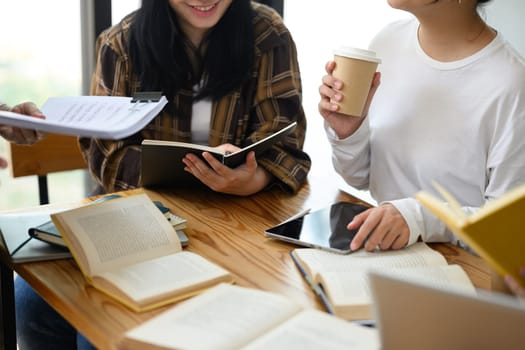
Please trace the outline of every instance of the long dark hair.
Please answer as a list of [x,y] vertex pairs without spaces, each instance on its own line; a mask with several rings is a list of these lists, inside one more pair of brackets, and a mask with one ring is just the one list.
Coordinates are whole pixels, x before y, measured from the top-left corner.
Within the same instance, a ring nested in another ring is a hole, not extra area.
[[229,8],[214,28],[210,31],[205,39],[207,46],[200,71],[195,73],[184,46],[184,35],[179,26],[177,16],[169,4],[169,0],[145,0],[136,14],[131,26],[129,44],[129,53],[133,69],[139,78],[143,90],[162,90],[169,100],[182,88],[188,85],[188,81],[194,84],[205,78],[197,98],[211,97],[216,100],[242,85],[250,76],[254,58],[254,32],[252,23],[253,11],[249,0],[233,0]]

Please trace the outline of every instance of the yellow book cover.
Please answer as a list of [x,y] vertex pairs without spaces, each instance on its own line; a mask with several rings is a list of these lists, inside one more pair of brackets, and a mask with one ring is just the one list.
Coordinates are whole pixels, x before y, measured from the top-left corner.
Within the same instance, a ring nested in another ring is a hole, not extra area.
[[439,193],[444,197],[446,203],[427,192],[423,191],[416,194],[416,198],[427,208],[445,223],[454,234],[467,244],[497,272],[502,275],[511,275],[525,288],[524,280],[519,274],[520,268],[525,266],[525,232],[523,228],[522,216],[525,211],[525,185],[520,186],[487,203],[476,212],[470,215],[466,215],[461,208],[461,206],[454,197],[438,184],[434,184]]

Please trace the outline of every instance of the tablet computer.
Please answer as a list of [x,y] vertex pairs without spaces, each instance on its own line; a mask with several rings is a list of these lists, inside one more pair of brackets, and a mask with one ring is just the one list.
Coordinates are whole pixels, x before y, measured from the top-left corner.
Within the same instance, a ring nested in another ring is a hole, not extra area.
[[350,253],[350,243],[358,230],[348,230],[347,226],[354,216],[370,208],[363,205],[347,202],[339,202],[322,209],[310,212],[303,216],[286,221],[265,231],[266,236],[303,246],[317,248],[342,254]]

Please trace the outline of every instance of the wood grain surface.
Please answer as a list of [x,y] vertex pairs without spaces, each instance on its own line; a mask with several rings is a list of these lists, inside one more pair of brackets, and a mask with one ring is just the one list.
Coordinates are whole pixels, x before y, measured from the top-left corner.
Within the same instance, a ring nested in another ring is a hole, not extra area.
[[[275,292],[288,296],[299,302],[306,308],[322,308],[292,262],[289,253],[295,246],[267,238],[263,235],[266,229],[307,208],[314,210],[340,200],[354,201],[358,200],[323,181],[308,182],[296,195],[287,194],[276,188],[250,197],[240,197],[218,194],[206,189],[145,190],[152,200],[159,200],[174,213],[187,219],[186,233],[191,241],[186,249],[200,254],[229,270],[234,274],[237,284]],[[30,283],[41,296],[77,328],[97,347],[103,349],[115,349],[124,332],[164,310],[164,308],[142,313],[136,313],[91,287],[87,285],[73,259],[15,265],[16,272]],[[434,248],[441,252],[450,263],[457,263],[463,266],[477,287],[488,289],[490,285],[490,273],[482,260],[450,244],[430,244]],[[130,194],[143,191],[139,189],[125,193]]]

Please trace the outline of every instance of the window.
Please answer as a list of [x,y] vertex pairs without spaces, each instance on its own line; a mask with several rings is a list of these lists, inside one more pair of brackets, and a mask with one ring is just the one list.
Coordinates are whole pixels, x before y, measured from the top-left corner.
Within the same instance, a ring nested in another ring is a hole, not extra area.
[[[31,100],[40,106],[49,96],[79,95],[83,92],[82,85],[81,10],[83,1],[59,0],[45,2],[34,0],[19,0],[0,2],[0,32],[4,33],[0,38],[0,100],[10,105]],[[8,169],[0,171],[0,210],[39,205],[37,176],[12,178]],[[69,201],[87,196],[86,184],[88,173],[84,170],[48,174],[49,196],[51,202]],[[140,0],[112,0],[112,22],[116,23],[124,16],[140,6]],[[6,154],[7,142],[0,138],[0,154]]]
[[342,46],[351,46],[367,48],[369,42],[378,31],[385,25],[394,20],[408,17],[406,12],[391,9],[385,0],[371,0],[367,1],[353,0],[323,0],[321,6],[319,1],[307,1],[285,0],[284,17],[285,22],[293,37],[297,47],[302,80],[303,96],[303,104],[308,123],[305,149],[312,159],[313,165],[309,176],[324,177],[329,176],[336,181],[340,181],[342,187],[349,192],[373,203],[368,193],[362,193],[351,188],[337,175],[333,169],[331,161],[331,150],[325,135],[323,124],[323,120],[318,111],[319,94],[318,89],[325,74],[324,68],[327,61],[333,59],[333,49]]
[[[80,1],[64,0],[56,0],[48,3],[36,0],[1,1],[0,4],[0,47],[0,99],[10,105],[30,100],[40,106],[49,96],[60,95],[77,95],[81,93],[81,79]],[[0,170],[0,209],[34,206],[39,204],[37,176],[31,176],[12,179],[8,170]],[[49,175],[49,191],[51,201],[66,201],[84,196],[83,178],[85,171],[74,171]],[[6,154],[6,141],[0,138],[0,154]]]
[[112,23],[115,24],[119,22],[123,17],[135,10],[139,8],[141,4],[141,0],[112,0]]

